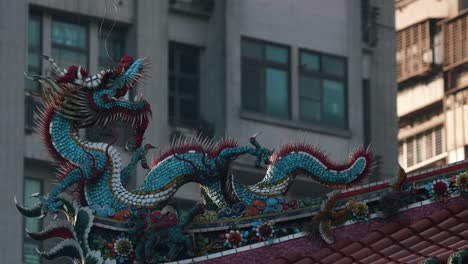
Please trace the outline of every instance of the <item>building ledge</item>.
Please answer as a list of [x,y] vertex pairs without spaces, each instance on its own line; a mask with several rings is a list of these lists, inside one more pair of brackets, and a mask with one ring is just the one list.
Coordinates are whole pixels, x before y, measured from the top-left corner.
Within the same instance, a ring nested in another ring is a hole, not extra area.
[[294,129],[296,129],[328,135],[333,136],[345,138],[351,138],[351,132],[346,129],[333,128],[305,122],[297,120],[289,120],[271,116],[269,115],[243,110],[241,110],[240,115],[241,119],[260,122],[263,123],[278,126]]

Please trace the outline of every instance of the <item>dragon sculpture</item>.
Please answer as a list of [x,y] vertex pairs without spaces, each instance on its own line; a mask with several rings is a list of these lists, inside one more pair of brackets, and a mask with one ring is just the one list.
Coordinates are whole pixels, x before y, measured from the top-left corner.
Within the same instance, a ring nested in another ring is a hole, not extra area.
[[[320,183],[332,188],[342,188],[354,184],[367,175],[373,168],[373,161],[369,150],[361,149],[353,153],[345,164],[337,165],[332,162],[317,149],[307,144],[287,144],[275,152],[261,146],[258,142],[256,134],[249,139],[250,145],[238,146],[235,141],[227,139],[217,141],[198,137],[177,139],[150,164],[146,159],[146,154],[153,146],[149,144],[143,144],[144,135],[152,112],[149,104],[139,93],[134,100],[129,100],[127,95],[135,90],[143,77],[145,68],[148,63],[146,59],[135,59],[125,55],[114,68],[101,71],[89,77],[86,68],[72,65],[67,70],[60,68],[51,58],[44,56],[51,64],[48,76],[31,76],[42,85],[43,108],[39,112],[37,127],[49,152],[58,165],[59,169],[57,175],[59,182],[47,195],[33,194],[40,200],[33,208],[26,208],[17,204],[18,210],[26,216],[45,217],[48,213],[57,214],[64,207],[63,199],[58,198],[60,194],[71,188],[75,188],[79,194],[81,205],[90,207],[107,205],[117,212],[124,210],[136,211],[141,210],[161,210],[167,205],[170,199],[181,186],[189,182],[195,182],[200,184],[205,203],[210,204],[219,209],[225,208],[240,202],[250,205],[255,200],[282,196],[298,174],[307,175]],[[130,163],[123,167],[119,151],[110,143],[90,142],[79,136],[79,129],[90,127],[102,127],[112,121],[126,122],[132,126],[134,138],[126,144],[126,149],[132,152]],[[230,171],[231,162],[242,155],[250,155],[256,158],[255,166],[267,165],[267,171],[263,180],[253,185],[240,184]],[[139,162],[143,168],[148,170],[143,184],[134,190],[127,190],[126,183],[135,170]]]

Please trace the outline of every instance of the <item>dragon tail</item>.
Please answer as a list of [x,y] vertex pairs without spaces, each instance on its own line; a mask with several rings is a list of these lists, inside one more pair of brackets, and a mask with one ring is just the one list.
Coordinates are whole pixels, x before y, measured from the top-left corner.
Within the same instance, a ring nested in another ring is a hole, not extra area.
[[333,188],[345,188],[354,185],[366,177],[373,171],[375,164],[370,149],[359,148],[351,154],[347,162],[343,164],[336,164],[330,161],[321,151],[314,147],[306,144],[290,144],[283,147],[277,152],[272,155],[270,165],[263,180],[255,185],[246,185],[238,183],[233,177],[231,184],[237,197],[244,201],[251,202],[255,199],[265,199],[269,197],[282,195],[286,192],[297,175],[305,175],[326,186]]

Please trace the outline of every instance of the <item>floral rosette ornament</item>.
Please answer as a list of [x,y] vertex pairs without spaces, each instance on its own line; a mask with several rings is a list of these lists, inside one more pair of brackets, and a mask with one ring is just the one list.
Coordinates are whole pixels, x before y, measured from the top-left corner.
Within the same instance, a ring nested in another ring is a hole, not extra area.
[[466,172],[460,173],[460,174],[456,176],[456,185],[461,193],[468,193],[468,171],[464,171]]
[[228,234],[227,232],[225,235],[226,240],[225,241],[224,246],[235,248],[239,247],[241,245],[248,240],[246,240],[246,239],[248,235],[248,232],[246,231],[242,233],[238,230],[230,230]]
[[445,180],[440,179],[432,182],[432,183],[430,186],[430,191],[434,196],[435,199],[444,201],[445,202],[446,202],[449,194],[449,183]]
[[274,222],[263,222],[260,220],[257,221],[252,223],[253,229],[252,228],[253,231],[259,239],[263,240],[267,240],[273,238],[274,236],[275,231],[274,228]]
[[122,263],[127,262],[134,259],[133,245],[129,238],[127,237],[123,234],[121,234],[119,238],[116,240],[114,239],[111,244],[109,242],[108,246],[114,254],[116,259],[118,263]]
[[369,209],[366,203],[361,201],[353,200],[352,200],[348,202],[346,207],[349,209],[353,217],[360,220],[365,220],[366,222],[368,218],[367,217],[369,213]]

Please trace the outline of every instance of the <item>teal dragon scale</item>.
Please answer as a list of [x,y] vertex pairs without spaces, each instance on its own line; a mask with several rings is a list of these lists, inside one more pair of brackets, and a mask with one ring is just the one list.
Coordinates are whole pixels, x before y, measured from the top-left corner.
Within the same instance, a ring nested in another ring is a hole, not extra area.
[[[281,196],[286,192],[297,175],[307,175],[320,183],[332,188],[343,188],[356,183],[370,172],[373,166],[372,156],[368,150],[360,149],[354,152],[345,164],[339,165],[332,162],[317,149],[307,144],[287,144],[275,152],[261,146],[254,135],[249,139],[250,145],[238,146],[235,141],[227,139],[217,141],[195,137],[176,140],[150,164],[146,159],[146,154],[153,146],[149,144],[143,144],[143,139],[151,114],[150,104],[138,94],[134,100],[127,99],[132,90],[136,90],[148,63],[146,59],[134,59],[125,55],[114,68],[101,71],[95,75],[89,76],[85,68],[80,66],[70,66],[67,70],[60,68],[50,57],[45,57],[51,64],[48,76],[31,76],[42,85],[43,107],[39,113],[37,126],[44,142],[59,168],[57,175],[59,182],[47,195],[33,194],[40,200],[34,208],[25,208],[17,204],[18,209],[27,216],[44,216],[49,213],[56,214],[64,207],[64,200],[60,198],[60,194],[72,188],[79,194],[81,206],[100,207],[106,206],[117,212],[124,210],[134,212],[140,210],[159,210],[165,207],[178,189],[188,182],[195,182],[200,184],[205,203],[220,209],[225,208],[240,202],[250,204],[255,200]],[[91,142],[79,136],[79,129],[91,127],[102,127],[112,121],[127,122],[133,129],[133,139],[127,143],[127,150],[132,152],[130,164],[123,166],[119,151],[111,143]],[[266,175],[263,180],[253,185],[240,184],[231,173],[230,166],[233,160],[243,155],[250,155],[256,158],[255,166],[267,165]],[[134,190],[127,190],[126,183],[139,164],[148,171],[143,184]]]

